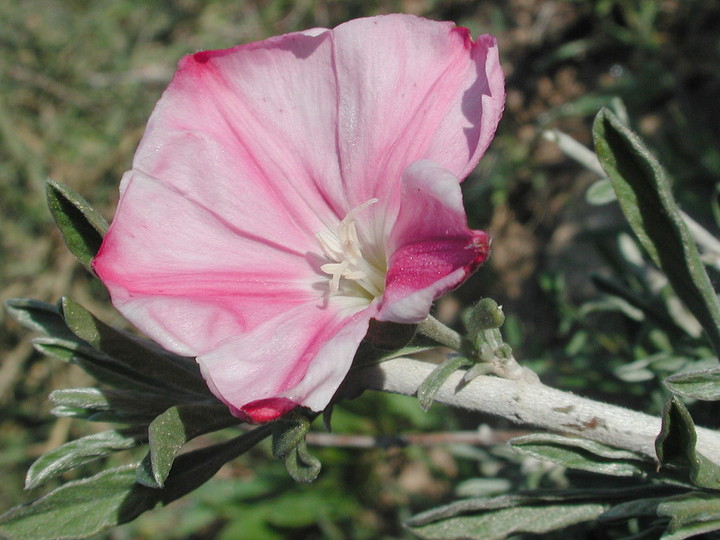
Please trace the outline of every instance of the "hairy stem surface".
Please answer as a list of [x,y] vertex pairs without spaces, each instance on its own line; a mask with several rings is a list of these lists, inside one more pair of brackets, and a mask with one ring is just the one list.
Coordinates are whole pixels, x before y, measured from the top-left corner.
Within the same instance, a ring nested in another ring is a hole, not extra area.
[[[656,460],[654,442],[661,428],[660,418],[605,403],[595,401],[548,387],[541,383],[506,379],[490,376],[478,376],[467,383],[463,383],[464,370],[460,370],[449,377],[436,394],[435,401],[464,409],[486,413],[506,418],[519,424],[530,425],[553,431],[597,441],[605,444],[639,453]],[[435,364],[408,358],[396,358],[379,364],[358,369],[353,375],[352,384],[358,388],[377,390],[404,395],[415,395],[419,386],[434,368]],[[720,465],[720,433],[708,429],[697,427],[697,450],[712,461]]]

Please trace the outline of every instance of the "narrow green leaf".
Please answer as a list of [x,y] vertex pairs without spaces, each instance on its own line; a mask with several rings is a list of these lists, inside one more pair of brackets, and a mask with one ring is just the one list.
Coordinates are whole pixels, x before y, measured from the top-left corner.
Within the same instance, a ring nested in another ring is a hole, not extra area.
[[68,298],[63,298],[62,302],[63,314],[69,327],[77,336],[91,344],[95,348],[105,353],[124,364],[158,386],[173,388],[206,396],[212,396],[198,370],[194,372],[189,371],[185,360],[174,361],[169,357],[143,345],[131,336],[105,324],[80,305]]
[[59,360],[76,364],[99,382],[115,388],[142,391],[142,392],[159,394],[162,390],[154,382],[143,377],[143,375],[99,351],[81,343],[54,338],[37,338],[31,341],[35,349],[42,353]]
[[168,504],[194,490],[211,478],[226,463],[236,458],[251,449],[271,434],[271,425],[265,424],[226,442],[197,450],[180,455],[175,461],[162,490],[153,490],[160,493],[163,504]]
[[104,471],[90,478],[69,482],[29,504],[12,509],[0,517],[0,533],[17,540],[66,539],[91,536],[111,527],[134,519],[143,512],[156,506],[160,498],[158,493],[134,482],[136,465],[128,465]]
[[45,453],[32,464],[27,473],[25,481],[25,489],[31,489],[58,475],[115,452],[133,448],[142,442],[142,438],[137,434],[131,434],[127,431],[110,430],[94,434],[71,441]]
[[43,333],[49,336],[67,340],[78,341],[79,339],[68,327],[58,309],[55,305],[31,299],[7,299],[5,303],[6,310],[10,316],[23,326],[31,331]]
[[607,108],[597,114],[593,128],[595,144],[600,162],[612,181],[623,212],[640,242],[657,265],[664,271],[677,295],[702,325],[715,349],[716,354],[720,354],[720,303],[700,259],[697,247],[690,235],[671,192],[670,186],[660,165],[643,144],[639,137],[622,124]]
[[693,536],[704,532],[708,532],[720,529],[720,495],[695,491],[666,499],[658,507],[657,515],[661,517],[669,517],[671,521],[663,538],[669,538],[679,540]]
[[665,379],[665,385],[673,392],[688,397],[703,400],[715,401],[720,400],[720,368],[713,368],[704,370],[677,374],[669,377]]
[[126,415],[149,415],[156,416],[176,404],[177,400],[171,396],[158,392],[139,392],[128,390],[100,389],[95,388],[73,388],[53,391],[49,397],[50,401],[57,406],[84,409],[95,411],[112,411],[117,413],[121,416]]
[[421,384],[417,392],[418,403],[423,410],[427,411],[431,405],[437,392],[452,374],[459,369],[465,367],[472,365],[472,362],[464,356],[456,354],[450,354],[445,361],[437,366],[427,377]]
[[679,469],[688,469],[695,460],[695,447],[697,439],[693,421],[687,409],[679,398],[675,396],[671,396],[666,404],[662,417],[662,424],[661,431],[655,441],[656,453],[661,466],[669,466]]
[[92,422],[115,423],[130,425],[142,425],[146,426],[154,419],[155,414],[148,412],[139,412],[135,414],[131,414],[112,410],[102,411],[98,411],[66,406],[57,406],[50,411],[53,416],[79,419]]
[[504,495],[490,498],[475,498],[459,500],[418,514],[406,521],[407,525],[415,527],[458,516],[520,506],[563,505],[574,503],[608,503],[617,504],[617,501],[625,501],[641,498],[676,495],[679,488],[674,486],[652,485],[634,488],[580,489],[556,490],[538,490],[521,494]]
[[231,415],[226,405],[219,403],[204,405],[198,404],[174,406],[168,409],[153,420],[148,429],[149,443],[149,451],[138,470],[137,482],[152,488],[161,488],[164,484],[180,449],[189,441],[200,435],[218,430],[242,422],[238,418]]
[[626,521],[629,519],[647,517],[655,517],[659,506],[665,499],[661,497],[653,497],[651,498],[645,498],[624,502],[613,506],[599,517],[599,521],[608,522],[615,522]]
[[644,460],[642,456],[629,451],[616,449],[597,442],[583,439],[572,438],[551,434],[534,434],[515,438],[510,441],[510,445],[518,452],[538,459],[550,461],[570,468],[617,476],[633,476],[646,477],[654,468],[654,464]]
[[542,534],[595,519],[608,509],[608,504],[588,502],[584,503],[510,507],[491,511],[478,515],[470,515],[458,516],[420,526],[408,526],[409,530],[421,538],[444,540],[451,538],[486,540],[501,540],[511,535],[523,533]]
[[720,468],[695,450],[697,437],[693,421],[687,409],[679,398],[673,395],[669,399],[663,412],[661,432],[655,440],[656,453],[661,466],[688,471],[689,480],[700,487],[720,489]]
[[196,489],[212,477],[224,464],[249,450],[270,434],[270,428],[266,425],[223,443],[184,454],[177,459],[163,489],[154,489],[135,483],[137,464],[133,464],[106,470],[90,478],[70,482],[31,503],[14,508],[0,516],[0,534],[19,540],[67,539],[90,536],[134,519],[144,512],[153,508],[159,503],[166,505]]
[[91,263],[98,251],[108,227],[106,220],[90,206],[86,200],[66,186],[49,179],[46,184],[46,192],[48,205],[51,213],[70,251],[88,270],[92,272]]

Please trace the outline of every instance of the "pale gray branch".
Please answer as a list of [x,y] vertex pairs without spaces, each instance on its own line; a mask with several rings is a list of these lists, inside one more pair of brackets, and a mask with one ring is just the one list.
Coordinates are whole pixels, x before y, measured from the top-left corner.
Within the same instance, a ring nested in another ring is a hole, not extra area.
[[[519,424],[535,426],[543,429],[593,440],[616,447],[636,452],[655,460],[654,442],[661,428],[660,418],[605,403],[595,401],[548,387],[540,383],[504,379],[492,376],[478,376],[468,383],[463,384],[464,371],[458,371],[452,375],[440,389],[435,398],[437,402],[469,410],[487,413],[508,419]],[[361,368],[353,372],[350,384],[357,389],[371,389],[406,395],[415,395],[419,386],[435,367],[433,363],[407,358],[397,358],[375,365]],[[697,428],[698,439],[697,450],[714,462],[720,465],[720,433],[704,428]]]

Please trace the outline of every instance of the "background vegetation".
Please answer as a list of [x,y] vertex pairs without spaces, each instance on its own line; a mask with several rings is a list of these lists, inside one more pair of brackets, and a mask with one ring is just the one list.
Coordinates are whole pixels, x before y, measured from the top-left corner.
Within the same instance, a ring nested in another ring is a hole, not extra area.
[[[446,20],[498,37],[507,80],[508,106],[497,137],[478,169],[463,186],[472,226],[490,230],[494,237],[492,260],[464,287],[438,305],[438,316],[455,324],[462,308],[485,295],[498,299],[509,316],[505,331],[518,356],[552,385],[656,413],[664,400],[658,378],[677,369],[680,362],[702,357],[703,349],[685,335],[686,356],[678,355],[676,331],[650,331],[644,318],[605,303],[608,280],[661,303],[664,295],[630,273],[631,247],[617,243],[624,225],[616,205],[592,206],[585,201],[585,190],[598,178],[564,156],[542,133],[557,128],[590,146],[590,122],[599,108],[618,96],[626,106],[631,125],[645,138],[674,180],[675,195],[686,212],[716,232],[717,182],[720,177],[720,5],[699,0],[645,2],[641,0],[551,1],[516,0],[272,1],[201,2],[193,0],[88,2],[68,0],[23,0],[0,5],[0,298],[29,297],[52,302],[67,294],[113,325],[125,324],[109,305],[105,291],[70,255],[55,229],[45,205],[44,182],[48,177],[71,186],[111,219],[120,175],[128,168],[149,114],[182,55],[201,49],[221,48],[315,25],[331,27],[353,17],[400,11]],[[426,415],[412,399],[365,395],[337,409],[333,419],[334,433],[379,436],[442,431],[448,438],[404,446],[391,438],[368,449],[331,447],[316,451],[325,466],[319,481],[307,487],[294,484],[264,445],[222,469],[217,478],[187,498],[111,533],[110,538],[396,538],[406,536],[399,523],[407,516],[460,495],[495,494],[520,487],[563,486],[578,480],[562,469],[516,456],[500,444],[517,429],[495,419],[471,417],[435,406]],[[89,385],[85,373],[35,353],[19,325],[0,313],[0,476],[4,481],[0,511],[40,494],[22,492],[25,469],[44,451],[101,426],[52,417],[46,396],[52,389]],[[460,440],[458,432],[476,429],[480,423],[490,424],[483,436]],[[698,423],[718,427],[712,409]],[[596,534],[589,525],[576,536]],[[629,531],[603,531],[609,537]]]

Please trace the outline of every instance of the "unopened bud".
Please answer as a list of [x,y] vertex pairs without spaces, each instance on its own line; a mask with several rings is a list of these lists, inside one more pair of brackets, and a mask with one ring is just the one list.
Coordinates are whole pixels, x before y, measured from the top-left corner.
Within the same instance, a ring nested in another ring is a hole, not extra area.
[[505,317],[501,307],[492,298],[483,298],[474,306],[468,322],[469,330],[474,333],[486,330],[497,329],[501,327],[505,321]]

